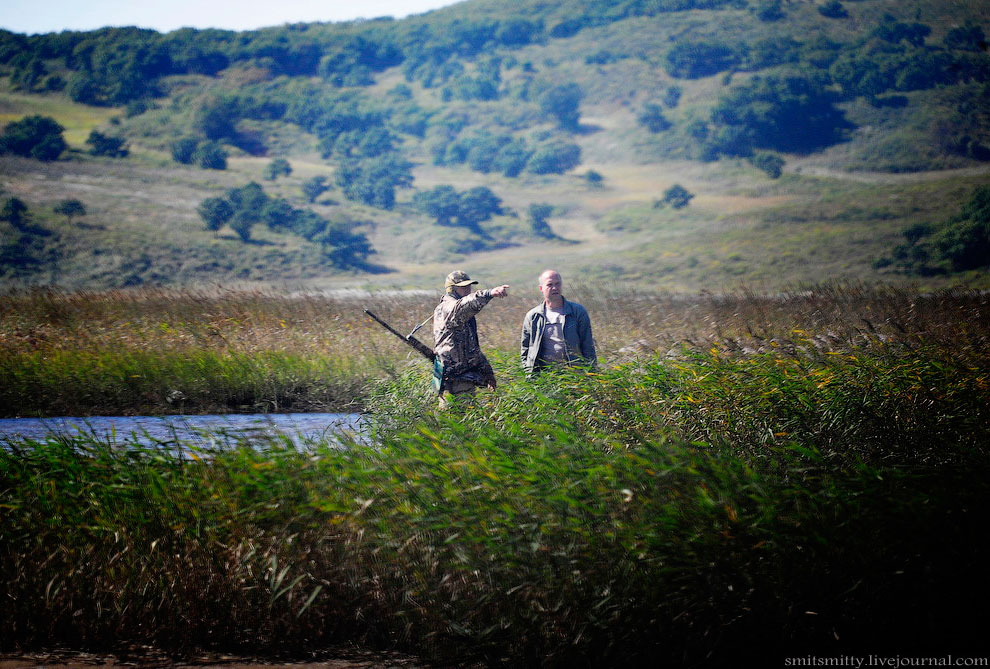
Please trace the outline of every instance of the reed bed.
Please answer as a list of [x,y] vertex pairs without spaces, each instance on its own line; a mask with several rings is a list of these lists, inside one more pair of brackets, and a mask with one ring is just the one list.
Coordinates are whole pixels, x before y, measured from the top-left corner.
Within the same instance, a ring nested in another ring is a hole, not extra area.
[[[525,380],[510,347],[492,347],[500,388],[439,412],[424,368],[408,363],[381,370],[363,389],[374,423],[364,442],[295,448],[288,438],[205,452],[181,443],[155,449],[91,438],[4,443],[0,451],[0,622],[2,651],[27,650],[57,643],[94,650],[150,645],[177,659],[205,649],[299,659],[341,642],[414,654],[423,664],[517,666],[736,666],[748,659],[778,667],[789,656],[984,654],[982,620],[973,614],[990,595],[983,535],[990,488],[990,353],[986,345],[986,296],[965,291],[920,297],[847,288],[817,295],[626,299],[614,294],[582,296],[596,320],[606,363],[592,374],[573,369]],[[423,301],[395,299],[386,317],[414,322]],[[504,318],[488,316],[484,340],[499,340]],[[281,318],[288,308],[276,299],[269,308]]]
[[[414,352],[363,315],[368,308],[404,332],[430,315],[440,294],[387,292],[358,295],[281,294],[259,291],[145,289],[74,293],[51,289],[7,293],[0,306],[0,416],[24,415],[243,412],[290,410],[367,410],[368,387],[380,378],[394,378],[423,364]],[[841,351],[891,341],[939,346],[962,355],[987,349],[990,326],[986,292],[952,289],[922,295],[905,288],[841,284],[773,294],[746,292],[684,296],[622,290],[615,286],[575,286],[571,297],[588,307],[604,365],[630,363],[655,354],[675,354],[685,346],[703,351],[714,345],[751,355],[775,349]],[[518,350],[520,319],[534,301],[518,294],[491,303],[478,319],[483,348],[510,359]],[[418,333],[427,344],[432,343],[428,326]]]

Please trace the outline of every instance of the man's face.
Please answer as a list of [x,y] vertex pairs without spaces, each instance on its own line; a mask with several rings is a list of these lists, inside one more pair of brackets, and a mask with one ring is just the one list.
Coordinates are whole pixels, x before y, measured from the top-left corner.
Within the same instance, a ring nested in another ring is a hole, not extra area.
[[464,297],[472,293],[472,288],[469,284],[468,286],[453,286],[454,290],[459,297]]
[[540,279],[539,288],[546,301],[556,301],[562,294],[562,280],[559,274],[555,272],[543,274]]

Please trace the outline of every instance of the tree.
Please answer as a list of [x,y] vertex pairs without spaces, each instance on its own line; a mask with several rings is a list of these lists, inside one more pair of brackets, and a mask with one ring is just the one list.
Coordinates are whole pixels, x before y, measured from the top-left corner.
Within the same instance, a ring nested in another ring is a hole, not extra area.
[[209,141],[199,144],[192,157],[193,162],[196,162],[201,168],[208,169],[225,170],[227,166],[227,159],[228,155],[219,143],[212,141]]
[[261,217],[268,228],[275,231],[282,230],[292,230],[298,210],[292,207],[287,200],[280,198],[269,198],[262,210]]
[[674,184],[663,193],[661,204],[668,205],[675,209],[683,208],[689,204],[690,200],[694,198],[694,195],[678,184]]
[[61,201],[52,208],[54,213],[66,216],[67,222],[71,224],[73,218],[77,216],[84,216],[87,212],[83,203],[77,199],[67,199]]
[[580,164],[580,147],[575,144],[560,142],[555,142],[540,147],[532,154],[527,164],[527,171],[536,174],[562,174]]
[[734,67],[740,62],[740,57],[736,50],[724,43],[711,41],[706,42],[687,40],[680,40],[668,52],[665,58],[665,69],[672,77],[694,79],[710,76]]
[[836,19],[845,18],[849,16],[848,12],[839,0],[828,0],[823,4],[818,6],[817,11],[823,16]]
[[574,82],[560,85],[552,86],[543,92],[539,97],[538,102],[541,110],[544,114],[556,118],[560,127],[567,130],[574,131],[579,128],[579,106],[584,94],[580,86]]
[[413,180],[410,163],[390,155],[386,155],[375,159],[359,161],[348,161],[341,165],[336,174],[336,181],[347,198],[372,206],[388,210],[394,208],[396,188],[410,187]]
[[234,214],[229,223],[230,226],[240,238],[245,243],[251,240],[251,229],[258,221],[257,216],[243,211],[239,211]]
[[63,136],[64,128],[52,118],[38,115],[34,115],[9,123],[0,137],[0,153],[10,153],[26,157],[30,157],[43,161],[54,161],[68,148]]
[[955,27],[948,31],[943,41],[946,48],[978,52],[985,51],[987,46],[986,37],[981,27],[968,19],[963,26]]
[[324,231],[311,240],[320,244],[323,254],[334,266],[342,268],[352,267],[363,263],[367,256],[375,252],[368,239],[364,234],[353,232],[348,225],[338,223],[328,223]]
[[454,221],[458,215],[460,208],[460,195],[452,185],[440,185],[426,191],[420,191],[414,194],[412,202],[419,210],[435,219],[436,224],[446,226],[454,225]]
[[28,207],[23,201],[15,197],[11,197],[6,200],[2,208],[0,208],[0,220],[8,221],[12,226],[20,230],[25,230],[28,216]]
[[218,232],[230,219],[233,215],[234,211],[229,201],[225,198],[213,197],[202,201],[197,208],[197,212],[205,223],[208,230]]
[[647,103],[636,120],[645,127],[652,133],[657,133],[662,132],[670,128],[672,124],[666,118],[663,114],[660,106],[653,103]]
[[749,156],[755,148],[802,152],[829,145],[839,140],[842,131],[851,127],[835,104],[837,95],[827,88],[823,77],[795,72],[783,75],[755,76],[744,84],[734,87],[724,94],[711,112],[711,120],[715,127],[705,140],[714,154]]
[[769,151],[756,151],[750,158],[750,162],[757,168],[765,172],[770,178],[775,179],[779,178],[782,173],[782,169],[785,163],[784,159],[777,154]]
[[675,108],[679,103],[682,93],[681,86],[670,86],[666,88],[660,101],[667,107],[671,109]]
[[85,142],[90,146],[89,154],[97,156],[126,157],[129,153],[124,138],[105,135],[93,129]]
[[326,182],[327,177],[323,176],[315,176],[303,182],[301,187],[303,194],[309,203],[313,203],[321,194],[330,189],[330,187]]
[[553,206],[545,203],[535,203],[530,205],[529,210],[532,230],[537,236],[549,239],[553,239],[557,237],[548,224],[547,220],[553,212]]
[[265,168],[264,179],[274,181],[280,176],[288,176],[291,174],[292,170],[290,163],[286,160],[282,158],[276,158],[269,163]]
[[933,243],[940,256],[950,264],[953,270],[962,271],[990,266],[990,186],[981,186],[976,189],[970,199],[963,207],[961,212],[944,223],[933,237]]
[[501,200],[489,188],[478,186],[470,189],[462,194],[458,216],[458,223],[479,235],[486,236],[480,227],[480,223],[488,220],[494,215],[500,215],[504,212],[501,207]]
[[479,225],[493,216],[502,214],[501,200],[487,187],[476,187],[464,192],[460,193],[451,185],[441,185],[429,190],[416,193],[411,201],[422,212],[433,217],[438,225],[466,227],[480,236],[487,236]]
[[268,197],[261,186],[255,182],[250,182],[244,186],[230,189],[226,192],[226,198],[230,203],[233,208],[235,213],[244,213],[253,215],[260,220],[261,212],[268,201]]
[[174,161],[183,164],[192,164],[196,150],[200,142],[196,137],[190,137],[186,136],[175,141],[170,145],[171,154]]

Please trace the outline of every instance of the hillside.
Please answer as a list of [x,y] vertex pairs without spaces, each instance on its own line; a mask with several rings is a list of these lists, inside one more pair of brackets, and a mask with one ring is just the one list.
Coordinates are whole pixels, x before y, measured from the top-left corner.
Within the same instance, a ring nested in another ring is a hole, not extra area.
[[[409,19],[284,26],[246,33],[184,30],[163,35],[131,28],[33,37],[0,32],[0,123],[17,123],[33,114],[53,118],[63,127],[67,148],[55,160],[0,154],[0,201],[26,204],[26,217],[0,221],[0,280],[5,287],[56,283],[73,289],[158,284],[273,283],[295,288],[432,287],[455,264],[488,281],[530,282],[542,267],[554,265],[576,282],[631,281],[673,291],[717,290],[743,285],[770,289],[826,280],[907,282],[932,287],[949,284],[990,285],[982,209],[972,202],[990,181],[990,63],[985,40],[990,18],[982,3],[874,0],[811,2],[692,0],[577,2],[470,0]],[[947,245],[966,224],[977,236],[964,263]],[[231,211],[210,230],[201,203],[220,198]],[[53,206],[78,199],[85,214],[56,214]],[[687,204],[664,199],[675,185],[687,190]],[[225,154],[224,169],[200,167]],[[322,192],[302,189],[323,176]]]

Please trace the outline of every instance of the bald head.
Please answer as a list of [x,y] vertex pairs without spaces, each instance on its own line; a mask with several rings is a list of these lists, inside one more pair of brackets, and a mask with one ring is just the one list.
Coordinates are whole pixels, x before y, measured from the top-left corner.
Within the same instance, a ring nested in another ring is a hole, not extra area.
[[563,305],[562,284],[560,273],[552,269],[547,269],[539,276],[539,289],[544,298],[545,303],[552,308],[558,308]]

